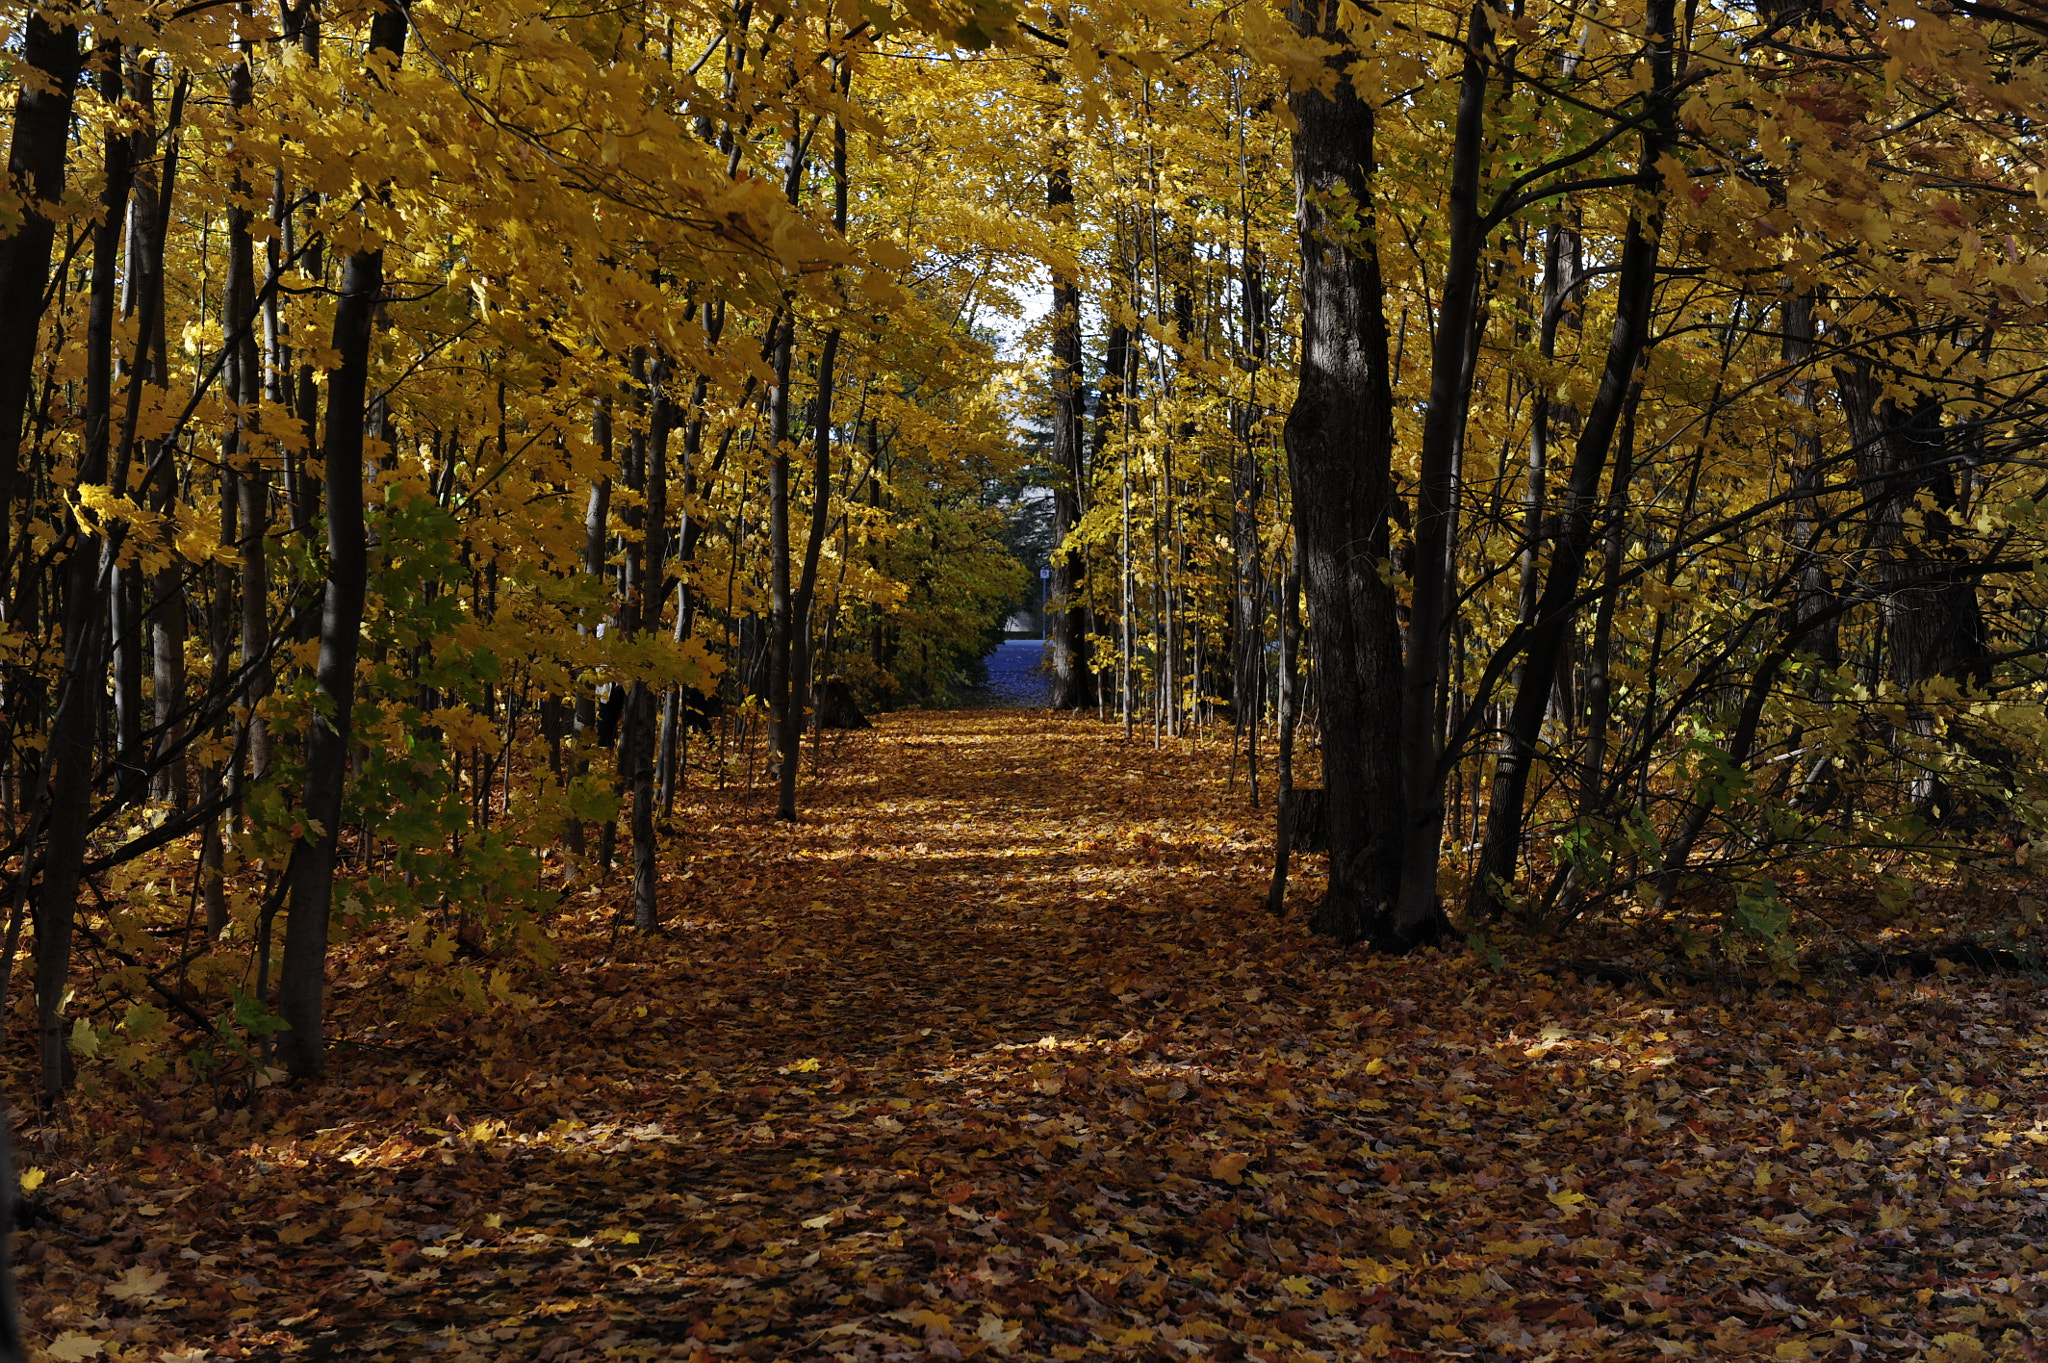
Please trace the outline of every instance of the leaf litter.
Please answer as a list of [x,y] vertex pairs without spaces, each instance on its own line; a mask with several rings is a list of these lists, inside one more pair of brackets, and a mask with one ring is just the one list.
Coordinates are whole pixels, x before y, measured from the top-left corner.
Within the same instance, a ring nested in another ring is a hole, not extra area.
[[1390,960],[1323,942],[1261,911],[1268,835],[1213,749],[1158,752],[1081,718],[984,712],[892,715],[839,751],[797,828],[709,792],[677,819],[658,938],[618,931],[619,881],[582,890],[552,925],[560,957],[518,981],[521,1008],[378,1028],[402,1003],[370,942],[341,949],[336,1028],[380,1044],[337,1047],[324,1085],[263,1090],[255,1107],[223,1113],[200,1088],[100,1086],[27,1138],[22,1160],[47,1174],[17,1251],[30,1331],[43,1359],[833,1359],[1870,1358],[2039,1358],[2044,1325],[2044,1030],[2033,980],[1966,973],[1748,992],[1602,985],[1544,973],[1541,943],[1507,943],[1508,970],[1461,948]]

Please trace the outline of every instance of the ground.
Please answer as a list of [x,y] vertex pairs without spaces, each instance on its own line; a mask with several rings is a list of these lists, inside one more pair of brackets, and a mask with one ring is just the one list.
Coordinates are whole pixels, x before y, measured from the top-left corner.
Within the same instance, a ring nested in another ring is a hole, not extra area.
[[[707,793],[680,813],[658,937],[615,928],[621,885],[592,886],[555,921],[560,960],[517,978],[530,1003],[376,1032],[383,1048],[340,1045],[325,1083],[272,1089],[231,1111],[210,1090],[139,1089],[101,1077],[55,1119],[22,1132],[22,1160],[47,1178],[17,1250],[31,1337],[56,1359],[832,1359],[1873,1358],[2027,1358],[2044,1326],[2043,1030],[2032,980],[1967,974],[1755,988],[1599,986],[1545,966],[1544,943],[1501,942],[1503,960],[1460,947],[1391,961],[1305,935],[1306,884],[1284,920],[1262,911],[1267,835],[1219,747],[1155,749],[1089,719],[988,711],[881,716],[876,731],[835,737],[801,827],[775,826],[748,796]],[[335,997],[337,1034],[363,1038],[397,1002],[370,948],[350,947]]]

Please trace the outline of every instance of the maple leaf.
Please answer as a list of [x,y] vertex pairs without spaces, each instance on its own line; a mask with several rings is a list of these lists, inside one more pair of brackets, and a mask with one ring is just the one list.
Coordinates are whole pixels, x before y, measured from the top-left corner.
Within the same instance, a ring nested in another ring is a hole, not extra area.
[[103,1344],[81,1333],[67,1331],[58,1335],[43,1351],[44,1357],[56,1363],[78,1363],[99,1356],[103,1351]]
[[167,1272],[134,1264],[120,1278],[106,1287],[107,1294],[125,1302],[135,1302],[152,1300],[162,1295],[169,1280]]
[[995,1315],[984,1315],[980,1320],[975,1336],[998,1352],[1007,1356],[1014,1351],[1022,1336],[1022,1323],[1009,1323]]
[[1249,1157],[1240,1153],[1229,1153],[1216,1157],[1210,1164],[1210,1176],[1233,1186],[1241,1185],[1243,1173],[1249,1163]]

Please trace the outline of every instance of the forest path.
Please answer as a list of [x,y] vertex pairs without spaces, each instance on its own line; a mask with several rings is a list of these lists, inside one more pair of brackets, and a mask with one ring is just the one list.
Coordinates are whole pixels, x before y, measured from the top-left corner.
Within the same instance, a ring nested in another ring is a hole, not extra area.
[[1249,909],[1262,890],[1258,815],[1228,795],[1215,755],[1124,743],[1117,727],[1041,711],[953,711],[886,715],[872,732],[829,736],[823,786],[805,791],[801,825],[747,828],[719,821],[689,838],[690,877],[675,883],[672,935],[718,953],[719,971],[753,962],[757,1007],[733,1013],[731,991],[697,1026],[697,1040],[731,1063],[799,1058],[816,1052],[868,1053],[891,1043],[938,1049],[1037,1040],[1047,1029],[1095,1028],[1100,1019],[1074,1004],[1071,979],[1043,992],[1018,987],[1049,968],[1071,972],[1079,948],[1091,935],[1129,931],[1125,918],[1188,908]]
[[[707,794],[678,813],[658,937],[615,930],[624,884],[588,886],[551,925],[560,957],[546,968],[488,962],[526,1002],[375,1030],[398,1050],[339,1047],[325,1085],[267,1090],[259,1112],[196,1113],[200,1089],[162,1101],[104,1081],[79,1097],[60,1149],[38,1135],[25,1157],[53,1168],[44,1226],[24,1237],[26,1315],[52,1358],[349,1360],[992,1359],[1654,1358],[1672,1352],[1784,1359],[1848,1356],[1857,1342],[1903,1357],[1982,1358],[2048,1332],[2048,1267],[2030,1246],[2048,1226],[2034,1080],[2045,1035],[2030,981],[1964,977],[1776,996],[1650,995],[1549,979],[1515,943],[1506,975],[1459,949],[1392,962],[1317,941],[1255,908],[1266,870],[1263,819],[1225,785],[1225,754],[1152,750],[1088,719],[1024,712],[885,715],[873,732],[827,737],[828,766],[794,828],[767,820],[760,795]],[[336,1030],[359,1037],[405,1008],[400,958],[367,941],[343,951]]]

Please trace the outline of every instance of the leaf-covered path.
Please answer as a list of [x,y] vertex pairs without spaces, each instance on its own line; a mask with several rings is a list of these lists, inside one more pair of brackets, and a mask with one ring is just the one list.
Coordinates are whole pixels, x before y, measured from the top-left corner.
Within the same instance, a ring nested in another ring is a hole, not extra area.
[[29,1132],[24,1160],[48,1170],[39,1223],[20,1242],[30,1326],[53,1358],[179,1359],[1186,1358],[2020,1357],[2048,1323],[2034,1242],[2048,1226],[2038,1094],[2044,1042],[2030,981],[1953,977],[1773,993],[1658,995],[1550,979],[1513,951],[1502,975],[1460,949],[1391,962],[1316,941],[1259,911],[1266,837],[1216,751],[1161,753],[1087,720],[988,712],[891,716],[839,746],[799,828],[764,823],[758,806],[716,795],[684,812],[658,940],[613,930],[621,886],[596,886],[564,908],[556,965],[503,980],[524,1004],[413,1027],[395,1024],[409,981],[356,947],[335,995],[341,1046],[327,1084],[223,1113],[208,1090],[139,1093],[103,1075],[55,1127]]

